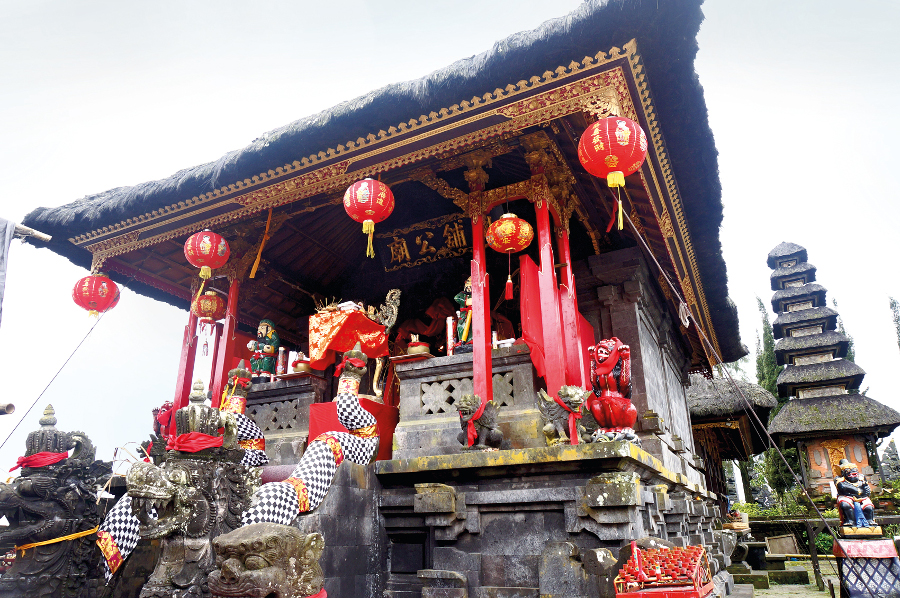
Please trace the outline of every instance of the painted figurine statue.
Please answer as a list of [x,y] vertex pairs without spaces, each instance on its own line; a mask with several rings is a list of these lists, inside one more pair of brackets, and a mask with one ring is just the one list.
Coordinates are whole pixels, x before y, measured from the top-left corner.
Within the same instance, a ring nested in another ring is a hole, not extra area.
[[637,415],[636,409],[630,400],[631,390],[631,373],[630,346],[623,344],[618,338],[602,339],[596,346],[588,348],[591,359],[591,375],[593,395],[588,397],[586,405],[602,429],[620,431],[624,429],[633,429]]
[[280,339],[274,324],[271,320],[265,319],[259,323],[257,331],[257,339],[248,343],[247,348],[254,352],[251,361],[251,369],[255,376],[263,372],[268,373],[270,377],[275,374],[277,356],[280,345]]
[[455,351],[458,353],[471,351],[473,339],[472,320],[472,282],[470,276],[466,281],[463,291],[457,294],[454,299],[459,306],[457,325],[457,336],[458,342]]
[[839,465],[841,476],[834,478],[838,496],[837,501],[842,514],[844,526],[857,527],[870,527],[875,525],[874,518],[874,506],[870,498],[871,491],[868,484],[865,480],[864,476],[860,475],[857,466],[846,459],[841,459]]

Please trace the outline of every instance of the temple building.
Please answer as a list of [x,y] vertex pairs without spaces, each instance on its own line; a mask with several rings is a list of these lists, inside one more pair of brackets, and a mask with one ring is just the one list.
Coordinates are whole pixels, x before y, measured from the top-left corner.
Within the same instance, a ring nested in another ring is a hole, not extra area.
[[870,476],[876,472],[869,458],[875,454],[875,444],[878,439],[889,435],[900,423],[900,413],[859,392],[865,371],[846,357],[850,338],[836,330],[838,313],[826,305],[826,288],[816,282],[816,267],[808,263],[806,249],[794,243],[782,242],[768,253],[767,264],[771,269],[772,309],[778,316],[772,325],[777,363],[785,367],[777,379],[779,397],[789,400],[769,423],[769,432],[781,446],[797,446],[804,459],[804,484],[810,488],[828,494],[834,476],[841,474],[836,465],[843,457],[858,465],[861,473]]
[[[767,443],[759,424],[768,421],[769,413],[777,404],[777,399],[763,387],[743,380],[734,380],[736,387],[726,378],[708,378],[699,374],[691,374],[691,386],[686,390],[690,409],[694,442],[704,466],[704,471],[707,487],[718,495],[724,509],[724,498],[728,493],[728,479],[731,474],[725,469],[724,462],[733,460],[745,461],[767,449]],[[747,401],[757,416],[752,416],[747,406]]]
[[[270,465],[262,481],[284,479],[328,421],[324,416],[336,394],[344,342],[388,330],[384,348],[362,347],[372,359],[361,390],[377,419],[381,442],[376,463],[364,468],[345,462],[320,509],[302,521],[325,536],[325,588],[334,596],[382,596],[385,590],[425,595],[422,585],[454,582],[472,596],[561,596],[609,595],[611,579],[584,554],[650,535],[676,543],[708,546],[715,574],[730,563],[711,528],[724,490],[720,459],[741,458],[758,447],[732,404],[688,400],[689,375],[744,356],[718,236],[722,213],[717,154],[694,64],[701,1],[673,3],[586,2],[570,15],[500,41],[485,53],[457,62],[420,80],[392,85],[271,132],[214,162],[183,170],[166,179],[109,191],[29,214],[23,223],[54,236],[47,248],[94,272],[104,272],[134,291],[185,309],[187,320],[173,396],[158,398],[184,407],[194,378],[209,376],[213,406],[219,406],[229,370],[258,357],[247,345],[276,329],[282,348],[309,355],[308,371],[253,381],[245,406],[265,435]],[[566,387],[591,388],[591,346],[614,337],[630,349],[630,400],[636,410],[635,441],[551,443],[545,429],[539,391],[553,397]],[[578,162],[578,142],[588,125],[607,117],[628,117],[646,132],[648,157],[617,194]],[[201,284],[182,249],[188,237],[207,228],[228,240],[232,257],[206,281],[205,290],[227,298],[226,316],[215,325],[212,372],[193,371],[198,316],[186,313]],[[370,259],[365,236],[343,206],[345,189],[365,178],[378,179],[394,193],[395,210],[375,228]],[[499,451],[465,447],[467,402],[473,396],[493,400]],[[486,228],[510,212],[534,229],[534,242],[512,259],[487,247]],[[792,281],[810,273],[800,267],[782,266]],[[615,226],[617,200],[621,199],[625,226]],[[809,392],[785,378],[786,392]],[[513,280],[514,299],[504,295],[508,276]],[[342,333],[322,325],[341,318]],[[692,412],[711,425],[698,430]]]

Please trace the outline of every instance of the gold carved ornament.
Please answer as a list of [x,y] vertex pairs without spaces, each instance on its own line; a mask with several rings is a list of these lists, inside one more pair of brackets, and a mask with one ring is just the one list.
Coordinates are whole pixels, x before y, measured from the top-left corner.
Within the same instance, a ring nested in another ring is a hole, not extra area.
[[821,446],[827,451],[830,463],[831,463],[833,475],[840,476],[841,473],[838,465],[841,459],[845,459],[845,449],[848,443],[846,439],[836,439],[832,440],[826,440],[821,442]]

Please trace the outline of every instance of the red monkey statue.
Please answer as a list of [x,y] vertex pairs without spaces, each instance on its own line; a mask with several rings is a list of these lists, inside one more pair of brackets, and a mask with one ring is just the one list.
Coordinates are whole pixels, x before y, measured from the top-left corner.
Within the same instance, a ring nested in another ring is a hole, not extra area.
[[630,347],[621,343],[618,338],[602,339],[597,345],[589,348],[589,352],[592,364],[591,375],[593,394],[587,398],[586,405],[600,426],[604,430],[620,431],[624,428],[633,428],[637,417],[636,409],[629,399],[631,392],[631,372]]

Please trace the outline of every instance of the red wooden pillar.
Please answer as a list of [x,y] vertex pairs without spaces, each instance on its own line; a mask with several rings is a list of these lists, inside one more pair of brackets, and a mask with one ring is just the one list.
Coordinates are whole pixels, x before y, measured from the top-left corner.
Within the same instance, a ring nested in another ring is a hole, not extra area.
[[489,401],[493,399],[492,382],[491,334],[489,287],[486,271],[486,262],[484,233],[482,215],[472,219],[473,258],[471,266],[472,292],[473,348],[473,379],[474,393],[484,401]]
[[184,330],[180,361],[177,378],[175,395],[173,403],[176,410],[186,405],[192,385],[192,377],[196,352],[197,338],[196,331],[198,318],[192,311],[189,316],[189,320]]
[[541,305],[546,381],[548,394],[555,396],[560,387],[566,384],[565,375],[565,359],[557,283],[555,273],[549,210],[549,201],[539,199],[535,204],[540,261],[538,285]]
[[209,379],[208,387],[211,389],[215,375],[218,354],[223,341],[222,330],[223,332],[223,324],[219,323],[214,323],[212,335],[213,343],[213,350],[211,360],[211,368],[209,374]]
[[237,316],[240,281],[233,280],[229,289],[225,321],[220,340],[217,344],[216,355],[211,383],[212,393],[212,407],[219,407],[227,375],[230,368],[231,359],[234,352],[235,335],[237,324]]
[[584,379],[585,368],[583,360],[581,328],[579,324],[579,316],[574,276],[572,266],[568,232],[561,228],[558,238],[558,252],[560,261],[564,264],[560,271],[561,284],[559,288],[559,292],[563,329],[563,336],[567,373],[567,383],[588,388],[590,381]]

